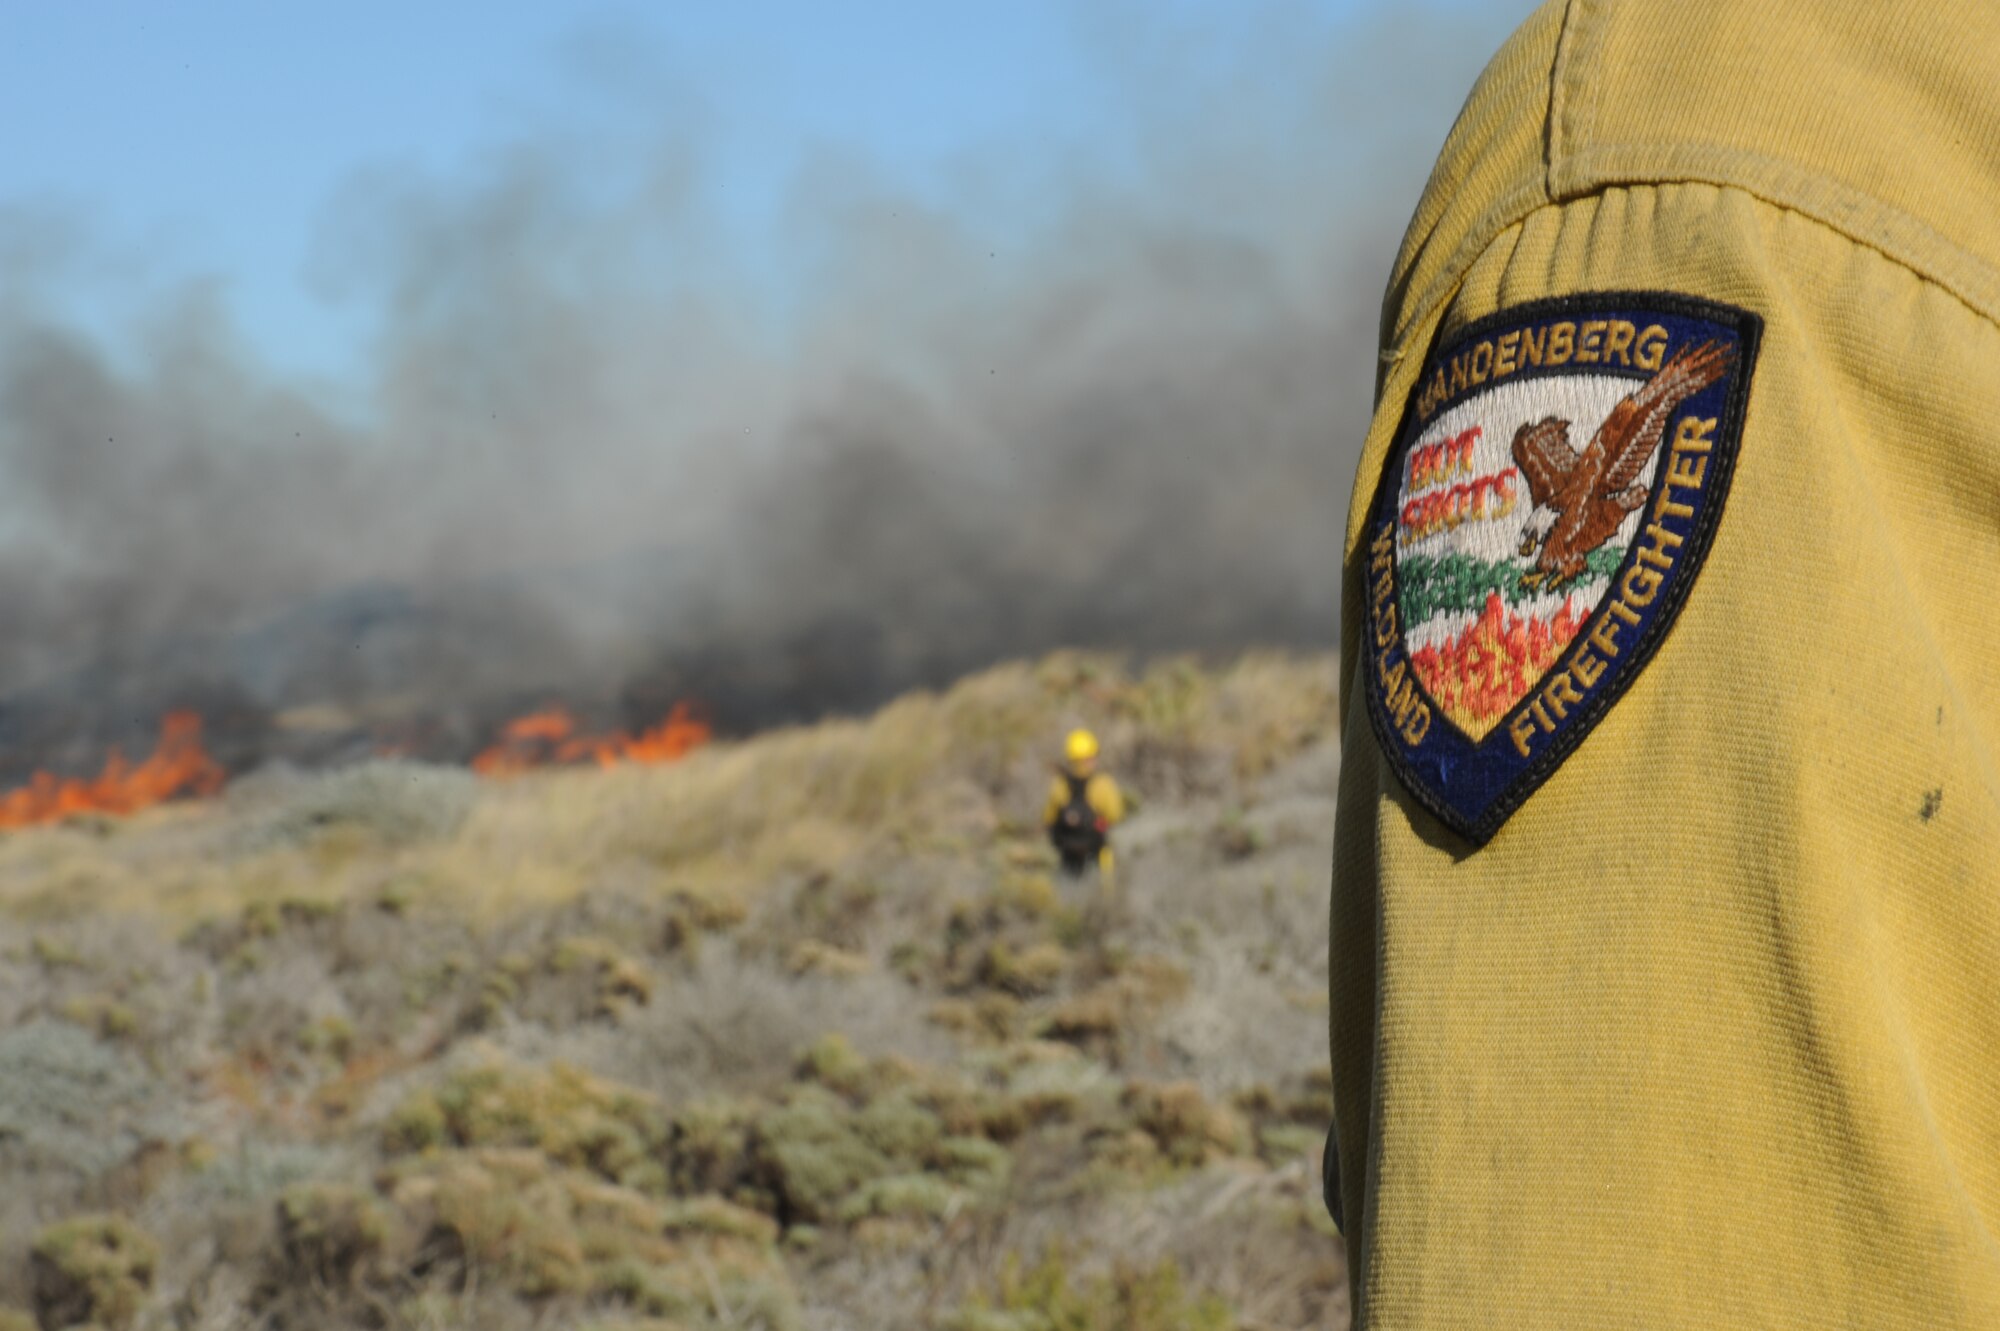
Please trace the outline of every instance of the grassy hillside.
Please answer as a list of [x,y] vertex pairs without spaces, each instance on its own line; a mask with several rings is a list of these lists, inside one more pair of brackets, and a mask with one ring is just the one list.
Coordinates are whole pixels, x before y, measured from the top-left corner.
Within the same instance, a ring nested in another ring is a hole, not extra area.
[[[1336,763],[1332,661],[1255,656],[1218,672],[1170,661],[1132,677],[1107,658],[1068,656],[995,670],[868,717],[715,746],[670,767],[541,772],[499,782],[396,762],[325,774],[261,774],[211,802],[0,837],[0,1331],[35,1325],[206,1328],[961,1328],[965,1331],[1323,1327],[1344,1324],[1341,1255],[1317,1202],[1318,1136],[1330,1113],[1324,1062],[1324,907]],[[1060,734],[1079,722],[1100,731],[1107,765],[1137,796],[1113,895],[1055,877],[1036,821]]]

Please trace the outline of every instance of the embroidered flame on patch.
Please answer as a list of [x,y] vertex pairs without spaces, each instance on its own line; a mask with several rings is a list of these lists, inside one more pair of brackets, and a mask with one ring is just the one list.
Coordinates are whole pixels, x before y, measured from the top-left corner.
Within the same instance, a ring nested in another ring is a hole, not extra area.
[[1581,741],[1656,650],[1692,585],[1727,496],[1762,321],[1747,311],[1662,293],[1600,293],[1514,307],[1466,328],[1433,350],[1408,407],[1371,512],[1364,551],[1370,715],[1383,748],[1411,793],[1455,832],[1482,845]]

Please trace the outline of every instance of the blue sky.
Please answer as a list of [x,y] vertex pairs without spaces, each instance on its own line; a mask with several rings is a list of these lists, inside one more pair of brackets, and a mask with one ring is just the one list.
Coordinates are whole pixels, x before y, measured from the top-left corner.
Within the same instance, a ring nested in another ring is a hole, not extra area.
[[0,208],[26,210],[86,234],[99,262],[62,288],[69,316],[114,328],[151,285],[199,275],[219,279],[226,303],[266,358],[288,368],[338,376],[354,368],[371,314],[316,274],[312,255],[331,201],[362,170],[388,168],[445,180],[511,140],[561,126],[604,144],[635,131],[634,116],[681,118],[702,151],[722,223],[758,246],[782,244],[775,220],[793,172],[814,151],[840,146],[913,187],[979,146],[1003,142],[1115,155],[1124,125],[1092,52],[1121,45],[1120,14],[1232,40],[1253,22],[1336,24],[1357,7],[1348,0],[1293,0],[1275,7],[1207,0],[1064,4],[1056,0],[879,0],[844,4],[759,0],[617,9],[565,3],[271,3],[64,3],[0,0]]

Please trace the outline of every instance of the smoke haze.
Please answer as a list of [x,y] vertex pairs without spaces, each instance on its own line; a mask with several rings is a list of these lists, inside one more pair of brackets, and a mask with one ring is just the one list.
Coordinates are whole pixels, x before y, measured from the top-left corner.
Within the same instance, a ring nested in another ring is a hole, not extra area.
[[0,748],[46,753],[60,735],[118,736],[189,696],[258,716],[325,700],[427,714],[442,746],[464,745],[493,707],[553,694],[655,717],[675,695],[697,693],[727,729],[855,706],[992,661],[1070,644],[1194,650],[1335,641],[1341,532],[1356,450],[1370,413],[1376,309],[1394,247],[1444,130],[1507,22],[1387,6],[1332,27],[1282,9],[1226,50],[1201,33],[1152,30],[1139,43],[1103,9],[1088,36],[1127,130],[1116,154],[991,145],[914,185],[832,146],[801,170],[785,205],[777,276],[719,219],[701,108],[684,87],[650,94],[628,48],[616,70],[581,59],[576,73],[643,134],[610,144],[558,125],[442,176],[381,169],[350,180],[327,210],[312,269],[326,291],[380,314],[365,381],[336,390],[274,372],[233,325],[221,283],[190,281],[136,315],[130,340],[109,346],[66,315],[62,275],[82,260],[57,217],[0,206]]

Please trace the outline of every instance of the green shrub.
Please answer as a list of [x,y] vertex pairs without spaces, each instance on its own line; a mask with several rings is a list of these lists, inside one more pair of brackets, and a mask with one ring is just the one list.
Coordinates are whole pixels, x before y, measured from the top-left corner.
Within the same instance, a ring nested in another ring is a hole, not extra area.
[[550,955],[549,970],[558,975],[573,974],[586,976],[594,981],[597,1015],[616,1015],[625,1005],[644,1006],[651,1000],[654,984],[652,974],[641,964],[628,956],[611,943],[593,937],[571,937],[562,940]]
[[415,1152],[447,1144],[465,1147],[530,1147],[559,1163],[588,1170],[606,1179],[648,1191],[664,1192],[668,1182],[663,1156],[672,1132],[672,1122],[656,1102],[640,1093],[561,1065],[541,1071],[493,1062],[459,1070],[434,1090],[416,1092],[394,1111],[385,1127],[384,1145],[393,1152]]
[[852,1223],[868,1217],[938,1219],[947,1215],[959,1195],[948,1183],[934,1175],[916,1173],[894,1175],[868,1181],[848,1195],[839,1206],[839,1219]]
[[668,1203],[662,1212],[662,1225],[667,1234],[696,1233],[743,1240],[760,1245],[774,1244],[778,1236],[778,1226],[769,1216],[713,1195]]
[[981,1137],[949,1137],[938,1143],[931,1153],[932,1166],[947,1178],[965,1188],[982,1193],[995,1193],[1004,1188],[1011,1174],[1014,1159],[1005,1148]]
[[624,1260],[612,1264],[604,1273],[599,1286],[602,1291],[652,1318],[673,1319],[666,1324],[678,1330],[688,1325],[685,1320],[700,1307],[701,1301],[696,1292],[684,1286],[677,1272],[671,1273],[652,1263],[634,1260]]
[[436,1096],[428,1091],[419,1091],[404,1100],[391,1114],[384,1127],[384,1148],[392,1153],[411,1153],[429,1150],[446,1144],[451,1135],[448,1120]]
[[864,1184],[895,1172],[894,1162],[855,1131],[850,1112],[836,1098],[815,1086],[797,1091],[787,1103],[760,1116],[756,1124],[753,1147],[760,1175],[781,1206],[781,1215],[789,1221],[823,1222],[838,1217],[844,1202]]
[[870,959],[863,953],[838,947],[816,939],[806,939],[794,946],[787,957],[786,968],[793,975],[822,975],[838,979],[852,979],[869,973],[874,968]]
[[1068,969],[1071,955],[1056,942],[1037,942],[1017,951],[1003,941],[995,941],[988,948],[977,970],[979,984],[1024,998],[1034,997],[1050,992]]
[[30,949],[35,960],[48,969],[85,969],[85,963],[79,951],[71,944],[45,935],[37,934],[31,940]]
[[1316,1156],[1325,1141],[1325,1130],[1287,1122],[1264,1125],[1258,1132],[1260,1153],[1269,1164],[1281,1165],[1303,1156]]
[[731,1102],[708,1100],[685,1104],[675,1113],[669,1133],[667,1151],[670,1189],[678,1195],[732,1194],[748,1177],[752,1124],[756,1112],[748,1106]]
[[124,1040],[136,1035],[139,1029],[139,1016],[133,1008],[108,995],[93,994],[73,998],[64,1003],[60,1010],[64,1018],[106,1040]]
[[292,1271],[328,1286],[345,1286],[382,1256],[390,1240],[390,1219],[384,1207],[373,1194],[345,1184],[319,1182],[298,1184],[286,1190],[278,1204],[280,1242]]
[[91,1323],[118,1331],[133,1324],[150,1291],[159,1260],[155,1243],[121,1215],[89,1215],[60,1222],[41,1231],[31,1250],[37,1314],[45,1328],[65,1328]]
[[1140,1128],[1151,1136],[1167,1159],[1176,1165],[1197,1166],[1214,1156],[1240,1154],[1249,1148],[1248,1131],[1240,1117],[1228,1108],[1209,1104],[1194,1083],[1149,1084],[1136,1082],[1127,1088],[1122,1101]]
[[925,1155],[944,1134],[944,1127],[937,1114],[926,1108],[908,1091],[898,1091],[869,1103],[854,1119],[854,1130],[869,1144],[886,1156],[900,1160],[916,1160]]
[[692,957],[698,955],[704,934],[725,932],[742,923],[747,913],[745,906],[734,898],[721,898],[685,890],[674,890],[668,897],[657,937],[659,950],[670,954],[679,953]]
[[582,1292],[591,1284],[591,1271],[575,1225],[572,1199],[559,1173],[533,1151],[450,1152],[413,1161],[391,1170],[386,1180],[391,1198],[419,1233],[450,1235],[467,1262],[489,1279],[527,1298]]
[[865,1087],[870,1070],[868,1060],[858,1053],[844,1035],[835,1032],[823,1036],[800,1056],[799,1074],[835,1090],[851,1095],[860,1094]]
[[1108,1274],[1080,1283],[1074,1280],[1065,1259],[1052,1251],[1034,1269],[1022,1272],[1018,1258],[1007,1259],[991,1299],[977,1298],[942,1323],[947,1331],[1095,1331],[1112,1328],[1122,1331],[1234,1331],[1236,1321],[1227,1306],[1213,1295],[1190,1296],[1184,1288],[1178,1267],[1169,1259],[1149,1269],[1119,1265]]

